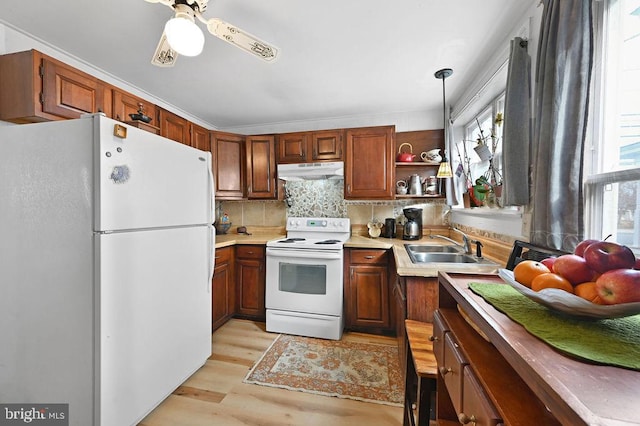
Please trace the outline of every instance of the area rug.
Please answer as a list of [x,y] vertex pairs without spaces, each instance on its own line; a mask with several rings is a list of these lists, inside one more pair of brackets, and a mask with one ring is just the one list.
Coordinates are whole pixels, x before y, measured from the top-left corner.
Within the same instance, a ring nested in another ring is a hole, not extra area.
[[392,346],[318,339],[298,336],[280,335],[276,339],[253,367],[243,381],[247,383],[317,394],[397,406],[402,406],[404,394],[404,386],[399,364],[397,347]]

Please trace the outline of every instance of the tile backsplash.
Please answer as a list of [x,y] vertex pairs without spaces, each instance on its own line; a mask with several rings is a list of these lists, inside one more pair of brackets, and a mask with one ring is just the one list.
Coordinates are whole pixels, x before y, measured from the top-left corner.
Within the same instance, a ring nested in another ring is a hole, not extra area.
[[286,196],[285,201],[220,201],[216,203],[216,218],[224,213],[228,214],[233,226],[261,226],[276,227],[285,226],[287,217],[350,217],[352,225],[365,225],[369,222],[376,220],[382,222],[387,218],[394,218],[402,223],[404,218],[402,210],[407,207],[419,208],[423,209],[423,224],[436,226],[449,224],[447,214],[449,210],[443,199],[415,200],[410,199],[385,201],[349,200],[344,200],[344,180],[287,181],[286,186]]
[[321,180],[297,181],[287,181],[285,184],[285,202],[287,206],[287,216],[292,217],[334,217],[338,218],[347,217],[347,207],[344,198],[344,179],[323,179]]

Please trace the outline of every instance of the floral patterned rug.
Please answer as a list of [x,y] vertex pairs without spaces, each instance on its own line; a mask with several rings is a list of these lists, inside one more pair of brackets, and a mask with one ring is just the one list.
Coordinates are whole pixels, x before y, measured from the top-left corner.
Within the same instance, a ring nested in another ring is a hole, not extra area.
[[404,386],[399,365],[397,347],[384,345],[327,340],[280,334],[250,371],[243,382],[255,384],[324,395],[397,406],[403,406]]

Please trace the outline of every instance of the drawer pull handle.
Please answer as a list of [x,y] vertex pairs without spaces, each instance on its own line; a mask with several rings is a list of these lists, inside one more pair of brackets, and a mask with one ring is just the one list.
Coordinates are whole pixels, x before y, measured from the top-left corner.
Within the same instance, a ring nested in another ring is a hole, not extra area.
[[440,341],[438,340],[440,339],[436,336],[430,336],[429,339],[429,341],[434,342]]
[[471,424],[475,425],[477,420],[475,416],[475,415],[468,416],[464,413],[460,413],[458,416],[459,423],[463,424],[467,424],[471,423]]
[[364,257],[366,258],[364,259],[372,260],[370,259],[374,259],[374,256],[370,255],[368,255]]
[[452,372],[452,369],[449,367],[445,367],[443,366],[439,368],[439,370],[442,376],[446,376],[445,375]]

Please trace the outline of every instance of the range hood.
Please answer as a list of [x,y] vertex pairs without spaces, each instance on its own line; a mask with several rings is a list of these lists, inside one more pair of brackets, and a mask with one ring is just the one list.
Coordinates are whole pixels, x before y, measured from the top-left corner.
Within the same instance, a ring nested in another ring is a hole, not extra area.
[[278,164],[277,167],[278,178],[284,180],[307,180],[330,179],[342,179],[344,176],[344,162],[340,161],[338,162],[324,162],[308,163],[286,164]]

